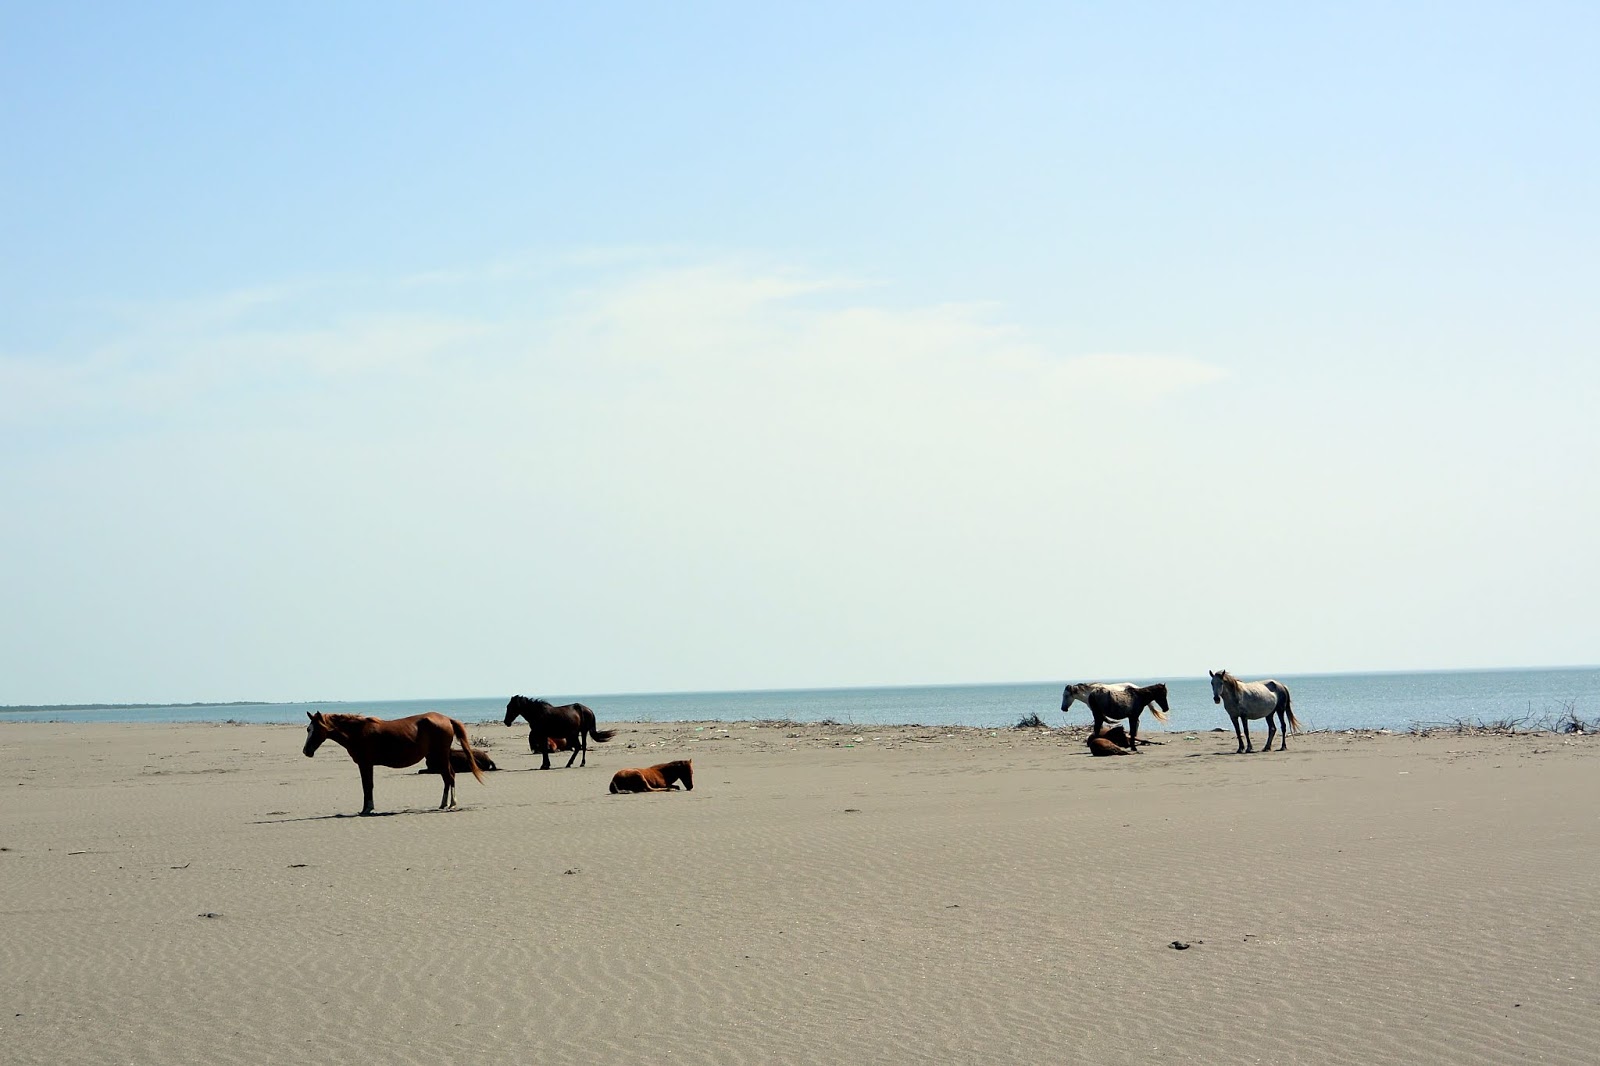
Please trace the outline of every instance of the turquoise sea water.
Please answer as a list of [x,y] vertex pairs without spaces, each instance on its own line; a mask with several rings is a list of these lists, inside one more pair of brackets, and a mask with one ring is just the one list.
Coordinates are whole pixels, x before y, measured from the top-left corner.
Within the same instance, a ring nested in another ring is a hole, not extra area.
[[[860,726],[899,724],[1008,726],[1035,712],[1050,725],[1088,724],[1088,710],[1078,703],[1069,716],[1059,711],[1063,681],[978,685],[641,694],[550,693],[529,687],[522,694],[591,705],[602,721],[721,721],[779,719],[812,722],[830,719]],[[1418,723],[1449,723],[1460,719],[1555,718],[1570,708],[1587,721],[1600,717],[1600,667],[1562,669],[1278,676],[1291,689],[1295,712],[1305,729],[1404,729]],[[467,722],[501,721],[510,693],[474,698],[256,704],[201,704],[177,706],[35,707],[0,709],[0,721],[122,722],[296,722],[313,710],[400,717],[433,709]],[[1197,730],[1229,725],[1225,713],[1212,703],[1208,679],[1200,678],[1105,678],[1096,680],[1166,681],[1172,707],[1169,730]],[[1145,729],[1162,728],[1145,716]]]

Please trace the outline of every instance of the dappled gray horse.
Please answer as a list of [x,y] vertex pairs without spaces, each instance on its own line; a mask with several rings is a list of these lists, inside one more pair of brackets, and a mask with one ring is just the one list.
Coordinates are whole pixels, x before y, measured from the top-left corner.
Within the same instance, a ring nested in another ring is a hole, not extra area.
[[1249,720],[1265,718],[1269,729],[1268,737],[1262,752],[1270,751],[1274,732],[1273,715],[1277,715],[1282,737],[1279,750],[1285,750],[1287,733],[1292,729],[1298,731],[1301,726],[1293,712],[1288,688],[1276,680],[1245,682],[1223,670],[1209,673],[1215,703],[1223,704],[1234,726],[1238,743],[1237,753],[1254,752],[1249,727]]
[[1065,686],[1060,711],[1067,712],[1074,701],[1084,702],[1094,716],[1094,733],[1099,734],[1105,721],[1127,719],[1129,746],[1134,753],[1138,752],[1138,728],[1140,715],[1149,705],[1157,720],[1167,721],[1169,709],[1166,685],[1160,683],[1144,686],[1137,686],[1130,683],[1082,683]]

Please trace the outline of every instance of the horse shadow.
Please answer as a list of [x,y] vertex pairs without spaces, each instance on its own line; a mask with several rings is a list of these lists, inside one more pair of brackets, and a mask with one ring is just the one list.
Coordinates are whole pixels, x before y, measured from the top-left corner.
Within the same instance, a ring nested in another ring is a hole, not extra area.
[[470,805],[450,809],[428,808],[411,808],[388,811],[376,811],[369,814],[338,812],[328,814],[279,818],[265,818],[252,821],[246,824],[264,825],[269,824],[285,824],[343,819],[354,820],[407,816],[441,815],[463,812],[476,809]]

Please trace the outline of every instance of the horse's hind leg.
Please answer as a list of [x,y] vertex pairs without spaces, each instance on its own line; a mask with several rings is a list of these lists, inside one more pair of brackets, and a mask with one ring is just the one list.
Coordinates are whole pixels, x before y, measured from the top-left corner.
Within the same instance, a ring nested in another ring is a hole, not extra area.
[[[566,765],[566,768],[571,768],[574,762],[582,752],[586,752],[585,737],[581,731],[572,746],[572,752]],[[582,765],[586,765],[586,755]]]
[[1280,751],[1286,750],[1286,741],[1288,730],[1287,714],[1283,711],[1278,712],[1279,721]]
[[1270,753],[1272,749],[1272,745],[1276,732],[1273,713],[1266,714],[1266,723],[1268,730],[1268,735],[1262,753]]
[[446,749],[440,762],[440,771],[444,783],[440,809],[452,809],[457,806],[455,794],[455,783],[456,775],[450,763],[448,749]]

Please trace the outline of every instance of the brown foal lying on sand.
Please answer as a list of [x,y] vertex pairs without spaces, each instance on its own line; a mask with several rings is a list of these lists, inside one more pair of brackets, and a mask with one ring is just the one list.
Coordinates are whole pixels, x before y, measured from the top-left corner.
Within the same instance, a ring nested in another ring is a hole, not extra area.
[[692,760],[682,760],[659,764],[646,768],[628,768],[617,771],[608,787],[611,794],[627,792],[661,792],[675,789],[679,781],[685,790],[693,790]]
[[1128,734],[1123,726],[1117,725],[1107,729],[1094,731],[1085,741],[1092,756],[1110,756],[1127,755],[1130,742]]

